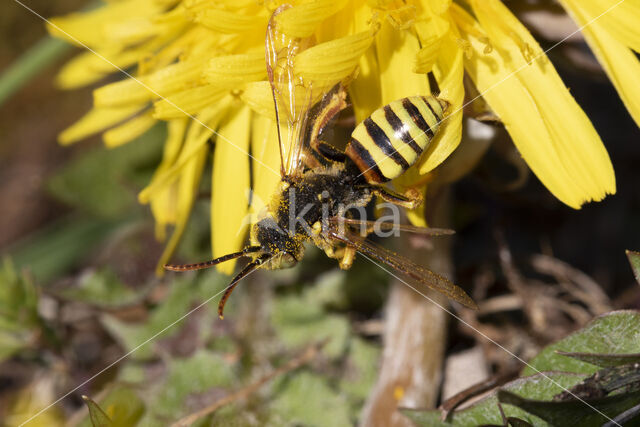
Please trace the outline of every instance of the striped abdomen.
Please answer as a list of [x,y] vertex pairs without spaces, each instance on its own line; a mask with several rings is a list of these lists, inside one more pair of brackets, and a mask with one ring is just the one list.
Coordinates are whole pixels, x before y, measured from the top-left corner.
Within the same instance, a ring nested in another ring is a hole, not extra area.
[[368,182],[374,184],[386,182],[399,176],[417,161],[439,129],[439,124],[443,119],[449,103],[433,96],[413,96],[394,101],[375,111],[366,119],[356,127],[351,136],[351,140],[346,149],[346,154],[358,167]]

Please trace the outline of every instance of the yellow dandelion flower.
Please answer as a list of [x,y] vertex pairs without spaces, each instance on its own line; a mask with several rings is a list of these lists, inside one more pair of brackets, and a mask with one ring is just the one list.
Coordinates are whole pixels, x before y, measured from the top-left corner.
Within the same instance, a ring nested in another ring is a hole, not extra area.
[[[128,142],[159,121],[167,121],[168,132],[163,159],[149,185],[138,195],[141,203],[149,203],[156,221],[158,238],[164,239],[167,224],[175,227],[159,265],[167,261],[186,226],[208,155],[208,141],[215,136],[212,182],[212,249],[214,257],[239,250],[246,233],[248,214],[258,212],[271,195],[281,176],[272,95],[266,78],[264,41],[268,20],[280,2],[189,0],[122,0],[109,2],[94,11],[52,19],[50,33],[94,50],[77,56],[61,70],[57,82],[66,89],[97,82],[117,67],[135,70],[130,77],[95,89],[93,110],[60,135],[61,143],[70,144],[102,130],[105,143],[112,147]],[[435,78],[442,98],[453,104],[442,130],[415,166],[394,182],[402,188],[424,186],[432,172],[455,150],[461,140],[465,74],[469,76],[490,106],[503,121],[514,142],[531,169],[556,197],[573,208],[616,192],[613,168],[600,138],[533,37],[500,0],[469,0],[463,3],[449,0],[318,0],[296,2],[276,18],[278,30],[289,37],[313,40],[313,44],[296,55],[293,69],[319,93],[348,78],[354,77],[348,88],[357,123],[391,100],[431,92],[428,72]],[[585,34],[634,117],[638,120],[638,88],[631,82],[638,63],[629,48],[637,50],[638,33],[629,20],[637,11],[633,5],[585,29]],[[587,24],[606,1],[561,0],[579,24]],[[410,214],[416,224],[424,223],[421,213]],[[218,266],[230,273],[233,263]]]

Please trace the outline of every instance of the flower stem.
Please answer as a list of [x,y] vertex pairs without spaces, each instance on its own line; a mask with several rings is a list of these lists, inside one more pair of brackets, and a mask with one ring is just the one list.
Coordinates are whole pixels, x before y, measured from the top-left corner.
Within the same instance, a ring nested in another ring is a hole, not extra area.
[[[394,280],[386,311],[383,357],[378,380],[364,408],[361,425],[386,426],[408,426],[413,424],[396,410],[401,407],[420,408],[435,407],[441,381],[447,326],[447,314],[439,305],[446,308],[447,302],[445,297],[434,292],[424,293],[433,301],[430,301],[399,280]],[[450,247],[451,239],[447,235],[432,240],[433,250],[417,249],[413,237],[404,235],[405,242],[399,246],[406,248],[403,254],[439,273],[450,277],[452,270]],[[448,209],[448,198],[444,191],[428,205],[431,212],[429,225],[447,227]],[[410,281],[405,282],[414,286]]]
[[52,38],[47,36],[30,48],[23,54],[0,75],[0,106],[32,79],[56,60],[71,49],[71,46],[62,40]]

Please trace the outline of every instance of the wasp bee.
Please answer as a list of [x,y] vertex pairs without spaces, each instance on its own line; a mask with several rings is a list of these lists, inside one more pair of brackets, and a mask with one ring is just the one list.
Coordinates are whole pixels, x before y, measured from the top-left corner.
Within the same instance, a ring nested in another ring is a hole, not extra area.
[[[440,123],[447,113],[450,103],[434,96],[412,96],[395,101],[375,111],[355,128],[345,150],[341,151],[319,139],[320,132],[333,117],[346,106],[344,85],[340,83],[327,93],[315,107],[315,118],[308,130],[307,123],[312,102],[312,88],[293,73],[294,56],[305,46],[301,41],[288,39],[277,30],[275,18],[286,6],[281,6],[272,16],[267,27],[266,46],[267,73],[273,96],[280,147],[281,179],[278,189],[250,231],[250,244],[240,251],[198,264],[164,265],[167,270],[180,271],[203,269],[235,258],[246,257],[251,260],[232,280],[219,302],[218,313],[222,319],[225,303],[240,280],[258,268],[277,269],[292,266],[303,258],[305,242],[312,242],[330,257],[339,260],[340,268],[349,269],[357,252],[393,268],[468,307],[475,308],[475,303],[464,291],[445,278],[366,239],[366,235],[376,226],[429,235],[447,234],[451,231],[386,223],[379,223],[353,218],[345,207],[365,207],[376,197],[406,208],[414,208],[422,202],[420,193],[399,194],[387,188],[383,184],[401,175],[416,162],[438,132]],[[288,137],[284,143],[280,130],[279,114],[283,110],[287,117]],[[309,94],[302,109],[295,105],[301,92]],[[358,226],[365,231],[358,233],[354,230]]]

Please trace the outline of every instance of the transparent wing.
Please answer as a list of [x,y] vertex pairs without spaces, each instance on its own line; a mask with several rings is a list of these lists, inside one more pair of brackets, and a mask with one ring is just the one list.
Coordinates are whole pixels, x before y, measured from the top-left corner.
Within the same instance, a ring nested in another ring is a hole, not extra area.
[[314,94],[310,83],[295,75],[294,68],[294,59],[297,54],[308,47],[311,43],[311,39],[300,39],[288,37],[277,29],[277,15],[292,6],[283,4],[274,12],[269,21],[265,43],[265,50],[268,78],[272,90],[278,128],[278,135],[280,144],[281,176],[293,177],[301,175],[303,168],[303,157],[305,141],[305,135],[310,109],[314,102]]
[[322,132],[337,115],[342,110],[347,107],[346,98],[346,88],[342,83],[338,83],[325,94],[323,96],[321,100],[310,109],[309,114],[308,125],[304,137],[302,152],[302,160],[305,166],[311,169],[321,166],[329,166],[330,162],[319,152],[318,146],[321,142],[319,138]]
[[475,302],[459,287],[446,278],[401,256],[400,255],[381,246],[377,245],[354,233],[347,230],[340,232],[331,228],[328,232],[328,237],[354,248],[361,253],[375,260],[391,267],[403,274],[428,287],[443,294],[465,306],[473,309],[477,309]]
[[352,228],[360,228],[360,236],[365,236],[375,231],[381,231],[385,232],[398,230],[399,231],[406,232],[428,236],[439,236],[455,234],[455,231],[450,229],[418,227],[405,224],[398,224],[390,222],[369,221],[365,220],[340,217],[329,217],[329,222],[337,226],[336,230],[340,230],[340,224],[348,225]]

